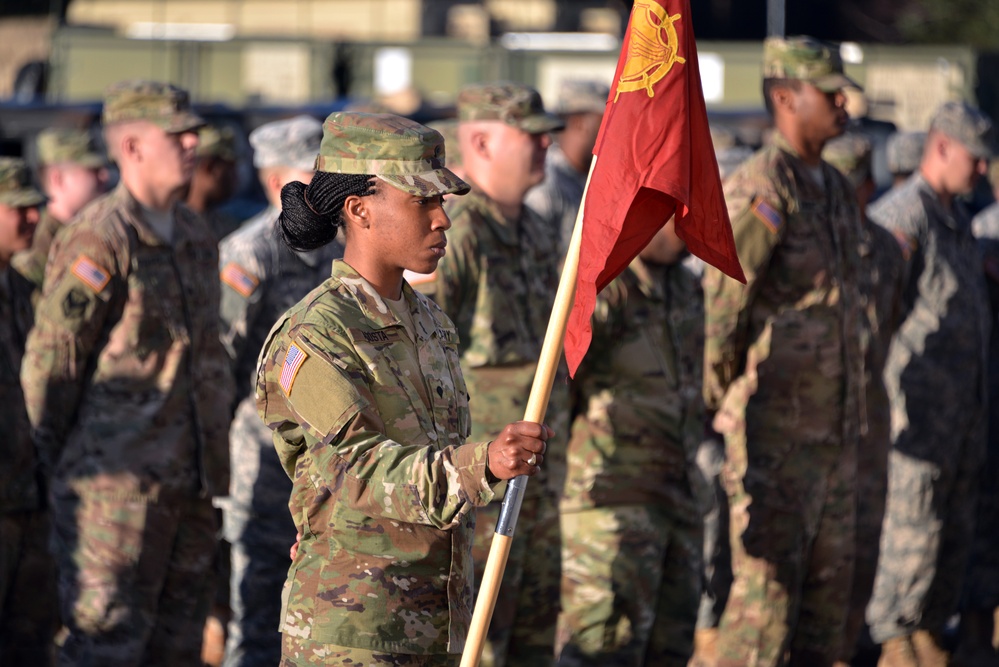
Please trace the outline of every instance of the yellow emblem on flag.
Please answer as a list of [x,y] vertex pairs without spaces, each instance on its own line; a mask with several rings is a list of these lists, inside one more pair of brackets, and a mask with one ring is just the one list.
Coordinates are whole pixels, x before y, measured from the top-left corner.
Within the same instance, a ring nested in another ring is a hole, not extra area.
[[636,3],[632,15],[631,38],[627,48],[627,59],[617,84],[614,102],[616,102],[621,92],[631,92],[644,90],[650,98],[654,96],[653,85],[665,77],[676,63],[686,63],[685,58],[678,56],[678,39],[674,25],[682,16],[678,13],[670,16],[664,7],[654,1],[647,3]]

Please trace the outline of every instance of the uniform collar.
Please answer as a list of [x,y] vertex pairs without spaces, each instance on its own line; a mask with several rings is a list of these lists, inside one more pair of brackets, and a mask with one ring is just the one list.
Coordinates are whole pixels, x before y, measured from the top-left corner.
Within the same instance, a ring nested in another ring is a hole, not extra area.
[[175,225],[173,229],[174,237],[173,243],[168,242],[157,234],[144,218],[141,205],[123,183],[119,183],[111,195],[115,203],[124,213],[127,222],[135,228],[139,239],[143,244],[153,246],[168,246],[179,247],[185,242],[197,236],[196,226],[201,225],[207,229],[207,223],[199,218],[182,204],[176,204],[172,212],[175,219]]
[[[332,262],[332,277],[340,283],[354,299],[362,313],[372,324],[372,328],[379,329],[405,326],[372,285],[353,268],[342,259],[337,259]],[[413,319],[416,337],[421,341],[429,339],[432,333],[436,331],[437,325],[428,309],[420,306],[419,297],[407,282],[403,281],[402,293]]]
[[506,245],[517,246],[519,242],[519,231],[521,220],[527,209],[523,206],[521,218],[513,220],[505,217],[501,211],[498,204],[493,200],[470,179],[466,177],[465,179],[473,188],[466,196],[468,205],[477,209],[482,215],[486,223],[500,241]]
[[663,280],[661,278],[666,275],[667,269],[654,268],[650,266],[640,258],[636,257],[629,265],[629,268],[636,277],[639,290],[648,298],[654,300],[662,300],[664,296]]

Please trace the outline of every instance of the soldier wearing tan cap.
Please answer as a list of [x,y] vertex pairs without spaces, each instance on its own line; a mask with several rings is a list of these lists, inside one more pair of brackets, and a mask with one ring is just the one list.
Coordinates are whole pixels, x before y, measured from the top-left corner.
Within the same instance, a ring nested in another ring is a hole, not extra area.
[[28,339],[22,371],[25,399],[43,469],[50,479],[60,602],[67,634],[59,655],[63,664],[136,665],[197,665],[211,588],[217,526],[210,498],[228,488],[228,427],[233,386],[218,331],[217,241],[201,220],[178,201],[192,174],[201,119],[190,110],[187,92],[166,84],[131,80],[107,89],[102,119],[108,147],[121,172],[120,186],[88,207],[54,241],[33,329]]
[[58,615],[54,581],[54,564],[48,550],[49,527],[43,488],[37,475],[37,459],[31,436],[19,376],[25,341],[33,321],[30,297],[33,285],[10,265],[12,256],[29,246],[39,218],[38,207],[46,198],[31,185],[28,170],[23,160],[15,158],[0,158],[0,432],[2,440],[3,462],[0,466],[0,662],[6,665],[51,665],[52,643]]
[[[864,416],[862,390],[866,334],[862,288],[866,258],[858,252],[863,236],[862,220],[852,184],[820,156],[826,143],[844,132],[847,121],[843,88],[857,85],[845,75],[838,48],[808,37],[768,38],[764,44],[763,93],[775,125],[773,141],[736,169],[725,181],[725,197],[747,283],[742,285],[709,266],[705,271],[705,399],[716,430],[724,435],[727,459],[722,475],[730,506],[733,584],[717,633],[717,664],[723,667],[754,665],[831,665],[839,656],[853,577],[857,453]],[[710,652],[710,635],[702,645]]]
[[91,133],[85,130],[51,128],[41,132],[37,139],[37,153],[39,165],[39,180],[48,198],[30,249],[14,258],[14,266],[36,286],[33,302],[40,297],[48,254],[56,233],[73,219],[80,210],[106,190],[108,179],[107,159],[98,148]]
[[[448,235],[448,254],[439,264],[432,286],[437,302],[455,323],[459,336],[462,369],[469,388],[473,440],[490,437],[507,423],[522,419],[557,287],[559,259],[557,230],[524,205],[525,192],[542,181],[550,132],[563,126],[562,120],[545,111],[539,92],[524,84],[503,82],[468,85],[458,96],[459,138],[465,170],[473,192],[447,206],[454,225]],[[568,394],[566,382],[556,381],[547,417],[557,435],[556,456],[527,489],[481,664],[488,666],[551,664],[559,593],[560,557],[557,499],[564,477],[564,444],[568,428]],[[477,574],[482,573],[500,510],[500,499],[477,512],[474,552]]]

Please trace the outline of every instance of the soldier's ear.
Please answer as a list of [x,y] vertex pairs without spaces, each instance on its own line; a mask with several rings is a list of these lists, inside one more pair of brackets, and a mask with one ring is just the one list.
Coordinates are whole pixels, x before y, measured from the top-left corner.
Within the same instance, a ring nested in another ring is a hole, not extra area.
[[369,216],[367,197],[362,197],[354,195],[350,195],[345,199],[342,211],[343,218],[347,224],[366,228],[370,226],[370,214]]

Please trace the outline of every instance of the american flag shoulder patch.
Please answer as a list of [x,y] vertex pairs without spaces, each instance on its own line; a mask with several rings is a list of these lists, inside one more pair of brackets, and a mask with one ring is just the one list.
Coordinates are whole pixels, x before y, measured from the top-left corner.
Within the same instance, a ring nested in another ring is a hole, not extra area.
[[309,355],[296,343],[292,343],[289,347],[283,363],[279,379],[279,384],[288,396],[290,395],[295,379],[301,367]]
[[74,262],[71,268],[71,272],[75,276],[95,293],[100,293],[110,280],[110,274],[94,261],[85,255],[81,254]]
[[254,292],[259,283],[257,278],[238,264],[234,262],[228,262],[220,273],[221,281],[243,296],[248,297]]
[[752,212],[772,233],[777,234],[780,230],[784,223],[783,216],[762,197],[755,198],[751,207]]

